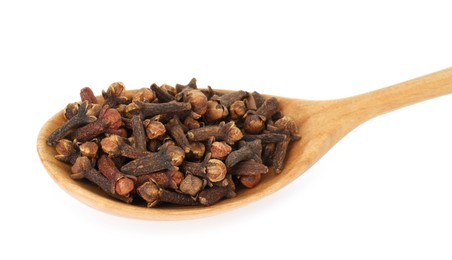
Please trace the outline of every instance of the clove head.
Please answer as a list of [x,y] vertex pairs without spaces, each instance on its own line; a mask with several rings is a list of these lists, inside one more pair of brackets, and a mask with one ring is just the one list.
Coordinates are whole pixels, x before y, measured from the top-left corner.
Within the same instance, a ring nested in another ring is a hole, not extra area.
[[227,173],[227,169],[225,165],[221,160],[215,159],[210,159],[207,164],[206,167],[206,174],[208,179],[212,182],[219,182],[225,179]]
[[149,121],[146,120],[145,124],[144,122],[146,129],[145,127],[147,137],[152,140],[162,136],[166,133],[166,129],[164,124],[158,121],[151,120]]
[[169,145],[166,149],[166,153],[169,157],[171,160],[171,164],[174,166],[178,166],[182,164],[185,158],[185,151],[181,148],[177,146],[173,145]]

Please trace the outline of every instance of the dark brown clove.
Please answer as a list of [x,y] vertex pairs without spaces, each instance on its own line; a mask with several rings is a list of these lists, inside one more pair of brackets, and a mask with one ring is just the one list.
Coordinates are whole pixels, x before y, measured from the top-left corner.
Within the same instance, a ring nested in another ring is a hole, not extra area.
[[138,101],[133,102],[129,105],[135,105],[135,109],[141,112],[143,117],[147,118],[162,114],[182,112],[190,110],[192,108],[190,104],[191,103],[181,102],[158,103],[145,103]]
[[139,116],[135,115],[136,116],[133,116],[131,120],[132,132],[135,142],[135,147],[144,151],[146,151],[146,136],[142,120]]
[[163,188],[167,188],[171,186],[172,184],[172,180],[170,175],[166,172],[154,172],[156,173],[152,173],[141,175],[136,177],[136,180],[135,185],[138,187],[145,183],[149,181],[152,181],[156,183],[159,187]]
[[212,187],[204,190],[200,192],[199,196],[198,194],[198,199],[201,204],[205,206],[209,206],[215,204],[227,195],[229,191],[229,188],[227,187],[214,186]]
[[186,116],[184,120],[184,126],[189,129],[193,129],[200,128],[202,126],[201,122],[198,121],[191,116]]
[[249,94],[246,92],[241,90],[239,91],[230,92],[220,96],[215,96],[211,98],[214,100],[220,101],[218,102],[225,107],[229,108],[235,101],[238,101],[243,99]]
[[257,134],[262,132],[265,126],[266,120],[271,118],[272,115],[278,111],[279,104],[276,98],[273,97],[268,99],[259,107],[257,111],[250,110],[245,117],[244,127],[245,131],[251,134]]
[[218,125],[211,125],[195,129],[188,131],[187,136],[190,141],[205,141],[212,137],[220,141],[224,141],[229,144],[233,144],[241,139],[242,139],[243,135],[239,128],[236,127],[234,122],[227,123],[222,122]]
[[92,167],[90,161],[87,157],[79,156],[71,169],[72,173],[71,178],[76,179],[80,179],[85,178],[99,187],[105,192],[112,197],[118,199],[127,203],[131,203],[133,199],[130,197],[122,196],[118,194],[115,194],[110,191],[111,184],[109,180],[99,172]]
[[[55,145],[57,141],[64,137],[73,129],[92,122],[96,121],[96,117],[87,115],[88,102],[84,101],[79,105],[77,114],[71,118],[58,128],[51,134],[49,136],[47,140],[47,144],[50,145]],[[87,141],[89,140],[84,140]]]
[[215,159],[210,159],[206,165],[206,176],[209,181],[214,182],[219,182],[225,179],[227,173],[227,169],[225,165],[221,160]]
[[138,187],[137,191],[140,196],[147,202],[147,207],[152,207],[156,206],[160,202],[165,202],[178,205],[193,206],[198,205],[198,202],[194,199],[191,196],[174,192],[169,191],[161,188],[157,186],[153,181],[149,181]]
[[174,116],[166,125],[167,130],[173,138],[177,145],[181,147],[185,152],[185,153],[189,153],[190,151],[190,144],[183,130],[183,126],[178,117]]
[[148,156],[136,159],[121,167],[121,171],[125,173],[130,175],[137,176],[149,173],[165,170],[172,170],[177,169],[177,166],[181,165],[184,160],[185,156],[185,152],[179,147],[172,145],[163,145],[158,152],[152,153]]
[[258,139],[253,141],[247,142],[242,141],[240,144],[240,148],[237,150],[231,152],[227,157],[225,161],[225,165],[226,165],[228,169],[232,168],[233,166],[242,161],[249,160],[253,159],[254,160],[261,163],[262,162],[261,157],[262,151],[262,147],[260,139]]
[[134,187],[134,182],[136,178],[132,176],[127,176],[120,172],[116,167],[114,162],[106,155],[102,155],[99,159],[98,164],[99,171],[109,180],[110,184],[110,192],[116,194],[123,196],[127,196],[133,191]]
[[152,153],[132,146],[126,143],[124,139],[117,135],[111,135],[106,137],[101,140],[101,144],[102,150],[110,156],[115,157],[120,155],[128,158],[135,159],[151,155]]
[[75,130],[73,136],[77,141],[81,142],[85,142],[90,140],[98,136],[103,133],[113,130],[119,129],[122,125],[121,115],[119,113],[116,109],[108,107],[109,106],[104,106],[102,110],[99,115],[99,118],[95,121]]
[[155,84],[152,84],[150,88],[154,91],[160,103],[166,103],[175,100],[175,97],[168,92],[167,89],[158,86],[154,83]]
[[274,151],[272,163],[276,173],[280,173],[284,167],[285,159],[289,145],[290,141],[294,140],[298,140],[299,138],[297,131],[297,126],[295,122],[292,118],[285,116],[275,122],[275,127],[288,134],[284,140],[277,143]]
[[116,82],[112,84],[108,87],[107,91],[102,91],[102,97],[103,95],[105,102],[103,103],[107,105],[110,107],[114,108],[121,104],[125,104],[128,102],[128,98],[125,95],[125,87],[123,83],[121,82]]
[[233,175],[244,176],[249,175],[253,175],[264,174],[268,173],[269,168],[262,163],[259,163],[253,160],[247,160],[238,163],[232,168],[231,173]]

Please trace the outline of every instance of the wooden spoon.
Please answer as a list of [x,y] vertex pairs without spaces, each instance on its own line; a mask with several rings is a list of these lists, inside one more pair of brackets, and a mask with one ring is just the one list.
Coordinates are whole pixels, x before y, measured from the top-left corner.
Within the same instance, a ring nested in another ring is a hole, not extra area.
[[[117,215],[135,218],[153,220],[175,220],[196,218],[216,214],[245,205],[271,194],[288,184],[302,174],[316,162],[343,137],[353,129],[367,120],[387,112],[428,99],[452,93],[452,67],[425,76],[368,93],[342,99],[323,101],[304,100],[279,97],[281,108],[283,113],[292,117],[298,123],[301,140],[293,143],[288,154],[283,172],[278,175],[271,173],[266,176],[258,186],[252,189],[241,190],[236,198],[228,199],[209,207],[181,207],[147,208],[143,206],[129,205],[110,198],[104,194],[97,188],[86,182],[73,180],[69,177],[70,171],[70,166],[56,160],[54,147],[47,146],[46,140],[51,132],[64,122],[61,111],[48,120],[40,131],[37,142],[37,149],[42,162],[52,178],[67,192],[81,201],[94,208]],[[133,94],[132,90],[127,94]]]

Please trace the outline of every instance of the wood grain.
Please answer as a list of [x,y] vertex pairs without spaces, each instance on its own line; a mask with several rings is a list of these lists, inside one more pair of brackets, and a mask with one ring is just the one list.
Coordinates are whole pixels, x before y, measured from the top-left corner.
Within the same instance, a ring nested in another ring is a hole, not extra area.
[[[55,149],[47,145],[45,141],[52,131],[64,122],[61,110],[47,121],[40,131],[37,142],[37,150],[43,164],[54,181],[67,192],[87,205],[105,212],[126,217],[150,220],[176,220],[197,218],[221,213],[247,204],[269,195],[284,187],[306,171],[348,133],[362,123],[376,116],[419,102],[432,98],[452,93],[452,67],[425,76],[368,93],[342,99],[323,101],[302,100],[278,97],[283,114],[293,117],[299,126],[299,130],[302,137],[300,141],[292,143],[283,172],[277,175],[272,172],[266,175],[258,186],[252,189],[240,190],[236,198],[224,200],[212,206],[149,208],[137,205],[128,205],[110,198],[97,188],[89,183],[81,181],[75,181],[70,178],[70,166],[54,159]],[[128,91],[129,96],[135,91]]]

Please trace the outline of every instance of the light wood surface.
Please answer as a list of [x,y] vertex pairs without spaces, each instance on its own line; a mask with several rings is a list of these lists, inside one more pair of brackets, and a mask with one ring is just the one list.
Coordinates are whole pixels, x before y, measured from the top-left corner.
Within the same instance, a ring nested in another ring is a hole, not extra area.
[[182,207],[148,208],[140,206],[130,205],[111,199],[94,186],[86,182],[72,180],[69,176],[71,167],[54,159],[55,149],[46,144],[46,139],[53,130],[63,123],[63,116],[61,111],[48,120],[39,133],[37,144],[37,149],[42,162],[49,174],[57,184],[67,192],[84,203],[92,207],[112,214],[134,218],[152,220],[175,220],[196,218],[221,213],[250,203],[275,192],[291,182],[306,171],[316,162],[343,137],[360,124],[374,117],[399,108],[432,98],[452,93],[452,67],[425,76],[368,93],[342,99],[323,101],[302,100],[278,97],[284,114],[293,117],[298,124],[301,140],[293,143],[286,159],[286,165],[282,173],[276,175],[271,172],[266,176],[258,186],[252,189],[241,190],[236,198],[228,199],[209,207]]

